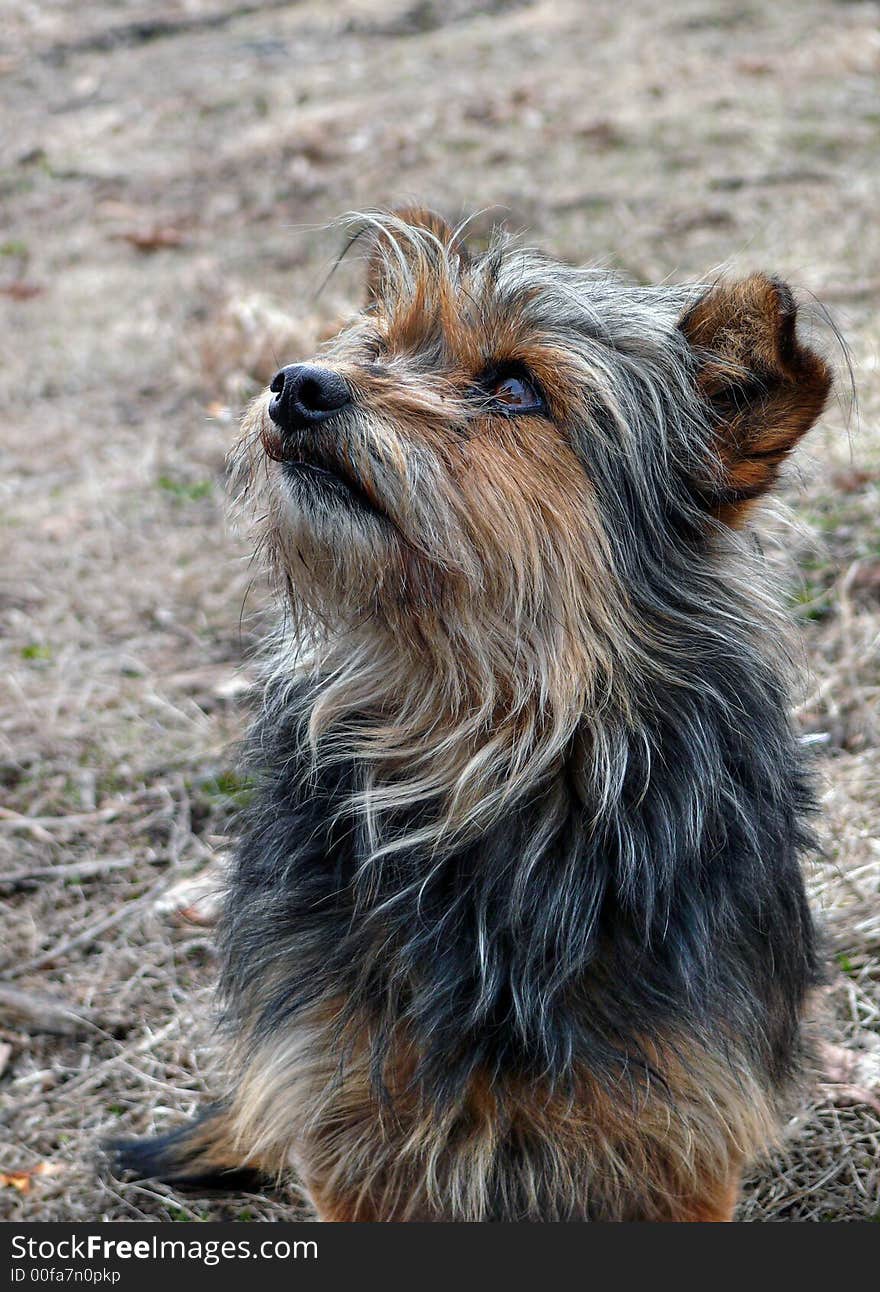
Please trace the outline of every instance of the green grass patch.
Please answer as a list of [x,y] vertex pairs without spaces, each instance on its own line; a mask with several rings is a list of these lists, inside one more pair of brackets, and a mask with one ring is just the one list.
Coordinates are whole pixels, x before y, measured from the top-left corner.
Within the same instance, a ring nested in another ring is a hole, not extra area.
[[255,787],[253,781],[248,777],[242,776],[230,769],[217,773],[198,782],[197,788],[202,794],[215,803],[233,806],[237,808],[244,808],[251,802]]
[[788,596],[789,606],[793,613],[800,619],[815,622],[819,622],[826,619],[832,612],[831,599],[827,590],[815,584],[808,583],[802,586],[791,589]]
[[190,482],[179,480],[167,475],[161,475],[157,481],[158,487],[180,501],[197,501],[209,496],[213,490],[213,482],[209,480]]

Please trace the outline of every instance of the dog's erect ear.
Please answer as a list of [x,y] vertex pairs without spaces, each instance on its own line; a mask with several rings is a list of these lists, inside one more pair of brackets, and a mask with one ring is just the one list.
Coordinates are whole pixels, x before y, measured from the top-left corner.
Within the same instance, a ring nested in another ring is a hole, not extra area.
[[679,326],[695,352],[699,391],[710,406],[716,432],[720,474],[706,489],[707,503],[718,518],[731,526],[742,522],[750,504],[772,486],[783,460],[822,413],[831,387],[831,375],[825,360],[801,343],[796,332],[796,306],[789,288],[783,282],[757,274],[738,282],[718,285],[707,292],[681,319]]
[[[375,300],[381,296],[396,266],[415,268],[419,262],[436,263],[444,257],[464,267],[470,259],[467,248],[452,226],[441,216],[430,209],[416,206],[407,206],[394,209],[386,225],[379,224],[368,232],[372,242],[372,249],[368,260],[367,279],[368,299]],[[418,236],[427,233],[429,237]]]

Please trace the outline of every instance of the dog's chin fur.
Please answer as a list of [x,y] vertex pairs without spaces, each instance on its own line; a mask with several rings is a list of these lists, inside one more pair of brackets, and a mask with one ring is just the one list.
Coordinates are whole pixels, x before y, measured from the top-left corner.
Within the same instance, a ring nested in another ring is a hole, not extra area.
[[[336,1218],[714,1218],[729,1210],[739,1171],[766,1143],[800,1063],[803,1002],[817,975],[814,937],[799,868],[811,798],[787,712],[783,624],[744,526],[750,507],[824,404],[829,378],[821,360],[798,344],[787,289],[759,276],[733,288],[634,288],[601,271],[574,270],[498,240],[472,260],[455,232],[427,219],[372,218],[371,305],[320,356],[347,379],[355,398],[315,439],[278,440],[262,396],[250,409],[234,467],[240,501],[259,516],[259,538],[285,602],[250,756],[260,789],[248,814],[221,932],[224,993],[241,1060],[229,1102],[191,1142],[191,1172],[237,1163],[276,1173],[295,1157],[322,1214]],[[524,363],[546,396],[546,416],[508,416],[478,386],[489,359]]]

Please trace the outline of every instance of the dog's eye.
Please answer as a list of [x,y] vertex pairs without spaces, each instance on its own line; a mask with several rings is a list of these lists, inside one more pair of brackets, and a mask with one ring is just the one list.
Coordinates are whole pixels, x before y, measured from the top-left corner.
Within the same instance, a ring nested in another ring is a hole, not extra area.
[[545,404],[543,398],[528,379],[523,376],[507,375],[491,383],[488,392],[492,400],[512,412],[530,412],[543,411]]

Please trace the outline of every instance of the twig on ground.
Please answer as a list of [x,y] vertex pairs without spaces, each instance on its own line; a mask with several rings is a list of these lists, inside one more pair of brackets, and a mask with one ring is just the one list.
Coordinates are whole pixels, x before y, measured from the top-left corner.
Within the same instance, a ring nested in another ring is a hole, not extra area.
[[87,1011],[75,1008],[65,1001],[54,997],[22,990],[0,982],[0,1016],[6,1024],[18,1030],[65,1036],[77,1035],[88,1029],[91,1019]]
[[50,964],[75,949],[91,943],[101,934],[116,926],[148,904],[165,881],[152,886],[148,892],[135,900],[126,902],[122,908],[94,923],[75,936],[61,940],[52,947],[29,960],[4,972],[2,979],[9,980]]
[[8,809],[0,808],[0,832],[26,830],[45,833],[53,830],[76,829],[86,825],[113,820],[121,814],[127,805],[121,804],[111,807],[107,807],[94,812],[54,816],[28,817]]
[[5,875],[0,874],[0,887],[28,887],[41,882],[48,881],[86,878],[120,869],[130,868],[134,862],[133,857],[100,859],[52,866],[37,867],[33,869],[18,871]]

